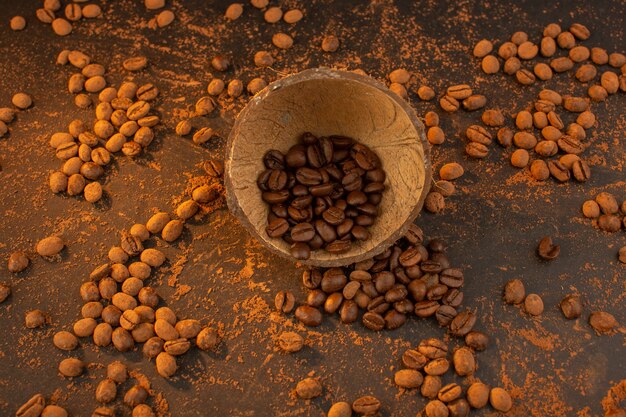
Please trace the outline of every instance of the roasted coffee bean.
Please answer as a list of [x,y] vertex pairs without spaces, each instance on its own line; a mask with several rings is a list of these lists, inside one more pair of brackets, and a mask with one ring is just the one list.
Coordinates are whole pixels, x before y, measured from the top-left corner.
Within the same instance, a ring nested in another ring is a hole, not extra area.
[[435,314],[438,324],[442,327],[447,327],[457,314],[456,309],[448,305],[442,305],[438,307],[438,308]]
[[542,299],[536,294],[530,294],[525,297],[524,303],[524,310],[529,314],[536,316],[540,315],[543,312],[544,306]]
[[296,318],[306,326],[315,327],[320,325],[322,321],[322,313],[316,308],[304,305],[305,306],[300,306],[295,310],[295,314]]
[[341,306],[340,311],[340,318],[343,323],[351,323],[355,322],[358,318],[358,309],[359,307],[355,301],[349,300],[345,300]]
[[350,241],[348,240],[337,240],[333,242],[328,244],[327,244],[325,248],[328,252],[338,254],[347,252],[351,249],[352,245]]
[[591,174],[590,169],[586,162],[582,161],[583,160],[578,160],[573,163],[572,168],[572,175],[576,180],[580,182],[584,182],[589,179]]
[[456,308],[460,306],[462,303],[464,297],[464,293],[455,288],[451,289],[442,297],[441,302],[446,305]]
[[549,236],[545,236],[547,237],[542,238],[539,244],[537,249],[537,253],[542,259],[547,260],[552,260],[559,256],[560,250],[560,246],[553,244],[552,238]]
[[396,372],[394,376],[394,383],[398,386],[402,388],[411,389],[420,387],[423,381],[423,375],[418,371],[414,369],[403,369]]
[[442,401],[446,403],[450,403],[458,398],[462,395],[462,387],[455,383],[451,383],[441,388],[442,389],[438,393],[438,397],[440,401]]
[[470,331],[465,337],[465,342],[467,346],[477,351],[482,351],[486,349],[489,342],[489,339],[487,335],[479,331]]
[[583,145],[576,139],[568,135],[564,135],[559,138],[557,142],[559,147],[563,152],[577,155],[581,153],[584,149]]
[[445,358],[437,358],[432,360],[425,365],[423,369],[426,374],[436,376],[440,376],[446,373],[449,369],[450,365],[449,361]]
[[455,336],[461,337],[464,336],[471,331],[477,320],[476,314],[468,310],[465,310],[457,315],[450,324],[449,329],[451,333]]
[[621,223],[619,217],[612,215],[602,214],[598,219],[598,226],[601,230],[612,233],[618,231],[621,227]]
[[432,338],[421,340],[418,346],[418,351],[429,359],[445,358],[447,354],[448,350],[447,344],[442,341],[438,339]]
[[423,397],[431,399],[436,397],[442,386],[441,378],[438,376],[426,375],[420,389],[420,392]]
[[290,353],[294,353],[300,351],[304,344],[304,339],[298,333],[292,332],[284,332],[280,334],[278,339],[278,343],[281,349],[286,352]]
[[295,305],[295,297],[291,291],[279,291],[275,297],[275,306],[277,310],[286,313],[290,313],[294,309]]
[[548,167],[551,175],[560,182],[564,182],[570,180],[570,171],[559,161],[548,161]]
[[427,290],[426,297],[429,300],[439,300],[447,293],[448,289],[448,287],[442,284],[434,284]]
[[619,327],[619,324],[616,319],[613,315],[607,312],[599,311],[595,311],[597,312],[592,312],[589,318],[589,323],[597,334],[609,334],[613,333],[615,328]]
[[385,314],[384,318],[385,324],[385,328],[391,330],[396,329],[402,326],[406,321],[406,314],[401,313],[394,309],[392,309]]
[[464,281],[464,277],[463,273],[460,269],[454,268],[448,268],[440,272],[439,276],[440,282],[450,288],[458,288],[462,286]]
[[292,256],[296,259],[309,259],[310,255],[311,249],[306,243],[300,242],[296,242],[291,245],[290,252]]
[[315,269],[310,269],[303,272],[302,278],[303,284],[306,288],[310,289],[314,289],[318,288],[321,283],[322,278],[322,274],[319,270]]
[[580,300],[580,296],[576,295],[568,295],[561,301],[559,305],[562,312],[564,316],[568,319],[574,319],[580,317],[582,310],[582,305]]
[[289,229],[289,225],[287,221],[283,218],[279,218],[271,222],[266,228],[266,232],[269,237],[275,238],[283,236]]
[[454,352],[453,357],[453,363],[456,373],[460,376],[467,376],[473,374],[476,368],[476,363],[474,355],[470,349],[466,347],[461,347]]
[[364,314],[362,319],[364,324],[368,329],[377,331],[382,330],[385,326],[385,320],[380,314],[369,311]]
[[380,409],[381,405],[380,401],[376,398],[368,395],[369,396],[364,396],[357,399],[352,403],[352,410],[357,413],[363,415],[374,415]]
[[478,409],[482,408],[486,406],[489,400],[489,394],[490,390],[489,387],[481,382],[473,382],[469,387],[466,394],[467,400],[471,407]]
[[448,95],[444,95],[440,100],[439,102],[440,106],[444,111],[449,112],[454,112],[458,110],[459,108],[459,102],[454,98]]
[[512,400],[510,396],[507,391],[502,388],[496,387],[497,388],[492,388],[489,394],[489,401],[491,405],[495,410],[504,412],[508,412],[512,407]]

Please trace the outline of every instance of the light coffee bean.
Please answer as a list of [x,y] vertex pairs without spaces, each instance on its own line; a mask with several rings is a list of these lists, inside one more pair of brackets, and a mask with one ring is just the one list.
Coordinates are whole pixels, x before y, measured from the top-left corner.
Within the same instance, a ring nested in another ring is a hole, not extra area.
[[431,100],[435,97],[435,93],[433,89],[427,86],[420,86],[417,91],[418,96],[421,100],[425,101],[429,101]]
[[482,39],[474,46],[473,51],[473,55],[477,58],[482,58],[491,53],[493,49],[493,45],[491,41],[484,39]]
[[521,70],[517,71],[515,75],[517,80],[520,84],[526,85],[530,85],[534,83],[536,78],[534,74],[528,70],[526,69],[519,69]]
[[499,47],[498,52],[498,56],[505,60],[506,60],[517,55],[517,45],[512,42],[505,42]]
[[288,49],[292,47],[293,43],[293,38],[290,36],[284,33],[277,33],[273,35],[272,39],[272,43],[277,47],[281,49]]
[[84,371],[85,365],[80,359],[74,358],[69,358],[62,360],[59,364],[58,369],[60,373],[64,376],[69,377],[77,377],[81,375]]
[[56,18],[51,22],[53,31],[59,36],[65,36],[69,35],[72,31],[72,24],[66,20],[62,18]]
[[500,63],[496,57],[492,55],[486,55],[483,59],[481,65],[481,67],[484,73],[489,74],[494,74],[498,72],[500,68]]
[[454,162],[452,163],[448,163],[442,166],[439,173],[442,180],[454,180],[460,177],[464,174],[464,169],[459,163]]
[[511,75],[513,75],[517,73],[521,68],[521,61],[516,57],[515,56],[508,58],[504,63],[503,70],[506,74]]
[[547,57],[552,57],[556,52],[556,43],[553,37],[549,37],[545,36],[547,37],[542,38],[540,45],[540,51],[542,56]]
[[574,64],[574,63],[570,58],[566,57],[560,57],[554,59],[550,61],[550,66],[555,72],[560,73],[565,72],[573,68]]
[[140,71],[147,67],[148,63],[148,58],[144,56],[139,56],[133,57],[127,59],[123,61],[123,68],[128,71],[135,72]]

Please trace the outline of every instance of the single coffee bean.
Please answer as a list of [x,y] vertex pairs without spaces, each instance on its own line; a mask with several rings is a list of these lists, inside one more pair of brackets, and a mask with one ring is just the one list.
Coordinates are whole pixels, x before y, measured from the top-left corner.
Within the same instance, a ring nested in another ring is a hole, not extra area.
[[328,411],[327,417],[352,417],[352,408],[350,404],[346,402],[337,402],[332,405]]
[[424,372],[430,375],[436,376],[440,376],[446,373],[449,369],[450,365],[448,360],[444,358],[438,358],[430,361],[424,367]]
[[439,102],[440,106],[444,111],[449,112],[454,112],[458,110],[460,105],[458,101],[453,97],[448,95],[444,95],[440,100]]
[[443,327],[447,327],[457,314],[457,312],[455,308],[451,306],[447,305],[442,305],[438,307],[438,308],[435,314],[438,324]]
[[278,341],[279,347],[284,351],[290,353],[297,352],[301,350],[304,344],[304,339],[298,333],[292,332],[284,332],[279,336]]
[[442,382],[439,376],[430,375],[426,375],[420,389],[420,392],[423,397],[431,399],[436,398],[438,393],[442,386]]
[[355,301],[349,300],[345,300],[340,308],[340,318],[343,323],[351,323],[355,322],[358,318],[358,311],[359,305]]
[[465,376],[473,374],[476,368],[476,363],[474,355],[470,349],[466,347],[461,347],[454,352],[453,357],[453,363],[456,373],[460,376]]
[[508,412],[512,407],[512,400],[510,396],[507,391],[502,388],[496,387],[497,388],[492,388],[489,394],[489,401],[491,405],[495,410],[504,412]]
[[296,393],[300,398],[305,399],[310,399],[318,397],[322,394],[322,386],[318,380],[314,378],[305,378],[299,382],[296,386]]
[[542,259],[547,260],[552,260],[559,256],[560,250],[560,246],[553,244],[552,238],[549,236],[545,236],[547,237],[542,238],[538,245],[537,253]]
[[529,315],[536,316],[541,315],[544,309],[544,305],[542,300],[540,296],[536,294],[530,294],[525,297],[524,303],[524,309]]
[[462,387],[455,383],[451,383],[442,387],[438,394],[438,399],[443,402],[448,403],[454,401],[462,395]]
[[570,179],[570,171],[559,161],[548,161],[548,167],[551,175],[560,182],[564,182]]
[[85,365],[82,361],[76,358],[68,358],[63,360],[59,364],[58,369],[61,374],[66,377],[77,377],[81,375],[84,371]]
[[304,305],[305,306],[300,306],[295,310],[295,314],[296,318],[306,326],[315,327],[320,325],[322,321],[322,315],[320,311],[316,308]]
[[352,410],[357,413],[363,415],[373,415],[379,410],[381,406],[381,402],[375,397],[368,395],[366,395],[355,400],[352,404]]
[[423,378],[422,374],[418,371],[414,369],[403,369],[396,372],[394,376],[394,383],[398,386],[402,388],[408,389],[419,388],[423,382]]
[[481,382],[474,382],[469,386],[466,394],[467,400],[471,407],[478,409],[482,408],[486,406],[489,400],[489,395],[490,391],[489,387]]
[[371,311],[364,314],[362,319],[364,324],[368,329],[377,331],[382,330],[385,326],[385,321],[383,317],[379,314]]
[[291,291],[279,291],[275,297],[275,306],[277,310],[286,313],[290,313],[294,309],[295,305],[295,297]]
[[446,343],[438,339],[432,338],[421,340],[418,346],[418,351],[429,359],[445,358],[448,351],[448,347]]
[[559,305],[562,312],[564,316],[568,319],[574,319],[580,317],[582,310],[582,305],[580,300],[580,296],[576,295],[568,295],[561,301]]
[[476,314],[468,310],[465,310],[457,315],[450,324],[449,329],[451,333],[455,336],[460,337],[464,336],[471,331],[477,320]]
[[486,349],[489,343],[489,339],[487,335],[479,331],[470,331],[465,337],[465,342],[467,346],[477,351],[482,351]]
[[589,318],[589,323],[597,334],[612,334],[619,325],[615,317],[611,314],[607,312],[599,311],[595,311],[597,312],[592,312]]

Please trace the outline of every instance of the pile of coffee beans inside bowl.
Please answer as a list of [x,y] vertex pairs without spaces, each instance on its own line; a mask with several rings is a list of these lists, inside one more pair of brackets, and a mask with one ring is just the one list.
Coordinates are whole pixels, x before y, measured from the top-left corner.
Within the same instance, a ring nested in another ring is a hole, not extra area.
[[330,253],[339,254],[349,251],[354,240],[365,241],[371,236],[367,228],[373,224],[378,213],[378,206],[382,199],[386,174],[376,153],[366,146],[349,137],[334,135],[320,138],[308,132],[301,135],[299,142],[291,147],[286,154],[273,149],[266,153],[263,160],[266,169],[259,174],[257,183],[262,193],[262,198],[270,207],[266,232],[270,238],[281,238],[291,245],[291,255],[297,259],[309,259],[312,250],[323,248]]

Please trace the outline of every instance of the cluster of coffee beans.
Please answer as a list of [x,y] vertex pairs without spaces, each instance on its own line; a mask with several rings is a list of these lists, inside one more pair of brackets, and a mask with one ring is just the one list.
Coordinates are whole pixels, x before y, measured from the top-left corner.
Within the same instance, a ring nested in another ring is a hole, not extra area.
[[[35,247],[37,254],[47,260],[54,260],[55,258],[65,246],[63,239],[59,236],[53,235],[40,240]],[[7,264],[8,270],[13,273],[18,273],[23,271],[30,265],[30,259],[26,253],[22,251],[14,251],[9,257]]]
[[[151,359],[155,358],[157,372],[165,378],[173,376],[177,369],[176,357],[185,353],[192,347],[192,340],[199,349],[207,350],[212,349],[219,343],[218,329],[211,327],[203,327],[198,319],[179,320],[174,312],[169,307],[159,307],[160,300],[156,290],[145,284],[154,269],[158,268],[166,262],[166,255],[158,249],[145,247],[150,237],[159,235],[164,242],[171,243],[177,240],[182,234],[185,222],[196,214],[202,206],[214,202],[222,193],[222,186],[215,181],[224,173],[222,161],[209,161],[204,167],[210,178],[207,184],[196,187],[192,192],[192,198],[181,203],[175,210],[175,218],[164,212],[155,213],[145,224],[135,224],[127,231],[123,231],[119,246],[112,247],[108,254],[109,261],[97,267],[90,273],[89,280],[81,285],[80,294],[84,302],[81,312],[82,317],[73,324],[73,332],[65,331],[57,332],[53,338],[54,345],[61,350],[70,351],[78,347],[80,338],[91,338],[94,344],[101,347],[112,345],[121,353],[134,349],[136,343],[144,343],[142,350],[145,356]],[[60,371],[64,376],[79,376],[85,366],[77,359],[71,358],[61,362]]]
[[371,237],[367,228],[373,224],[378,214],[378,206],[382,198],[386,176],[376,152],[346,136],[317,137],[308,131],[285,154],[277,150],[270,150],[264,156],[263,161],[266,169],[258,175],[257,184],[262,193],[262,198],[270,207],[266,232],[270,238],[281,238],[291,245],[291,255],[297,259],[308,259],[312,250],[323,248],[330,253],[345,253],[351,249],[353,240],[365,241]]
[[[17,112],[13,109],[8,107],[4,107],[0,109],[0,138],[6,135],[9,131],[7,125],[13,122]],[[31,96],[25,93],[16,93],[12,98],[12,104],[19,110],[25,110],[32,106],[33,102]]]
[[369,395],[365,395],[355,400],[350,404],[344,401],[337,402],[332,404],[327,413],[327,417],[351,417],[353,412],[363,416],[376,416],[382,405],[376,397]]
[[623,228],[626,228],[626,199],[619,205],[614,195],[608,192],[601,192],[592,200],[585,201],[582,206],[582,212],[585,217],[596,221],[599,228],[604,231],[613,233],[618,231]]
[[[91,417],[116,417],[116,412],[112,405],[116,398],[120,387],[128,382],[131,377],[125,364],[118,361],[108,364],[106,372],[106,378],[100,381],[97,386],[95,392],[95,397],[96,401],[104,405],[96,408]],[[137,383],[130,387],[125,393],[123,397],[123,403],[132,409],[132,417],[155,417],[155,413],[152,409],[146,402],[152,394],[150,385],[143,379],[137,379]]]
[[[18,417],[37,417],[41,416],[48,417],[68,417],[69,415],[65,409],[55,404],[46,404],[46,398],[41,394],[36,394],[32,397],[17,410],[16,415]],[[114,414],[110,415],[113,417]]]
[[452,181],[453,181],[461,177],[464,173],[464,168],[459,163],[451,162],[443,165],[439,172],[440,180],[434,183],[424,202],[424,208],[431,213],[441,213],[445,208],[445,198],[452,196],[455,193],[456,189]]
[[[524,311],[533,316],[537,316],[542,314],[544,309],[543,301],[539,295],[535,294],[530,294],[526,295],[525,287],[522,281],[518,279],[513,279],[506,283],[504,289],[504,300],[507,304],[518,305],[523,305]],[[619,325],[619,324],[614,316],[608,312],[600,311],[590,313],[588,321],[592,328],[599,334],[612,334]],[[578,319],[582,314],[583,306],[580,295],[576,294],[568,294],[559,302],[559,307],[564,317],[569,320]]]
[[[206,116],[211,114],[217,107],[217,103],[216,99],[235,99],[241,96],[244,90],[244,85],[242,81],[238,79],[232,79],[227,83],[220,78],[216,77],[209,82],[207,89],[208,96],[203,96],[196,102],[194,111],[191,116]],[[191,118],[186,118],[178,123],[175,129],[177,135],[183,137],[189,135],[193,132],[192,139],[194,143],[199,145],[203,144],[217,136],[217,132],[213,129],[209,127],[203,127],[199,128],[194,131]],[[250,95],[254,95],[267,86],[267,82],[261,77],[257,77],[250,80],[245,88]],[[212,62],[215,70],[225,72],[230,67],[230,63],[227,58],[221,57],[215,57]]]
[[533,316],[538,316],[542,314],[544,310],[544,304],[542,298],[535,293],[526,295],[524,283],[519,279],[514,279],[506,282],[504,289],[504,300],[507,304],[520,305],[523,303],[524,310],[529,314]]
[[487,99],[484,95],[478,94],[474,94],[474,92],[470,86],[465,84],[451,86],[446,89],[446,93],[440,98],[439,103],[440,107],[445,111],[451,113],[455,112],[461,108],[467,111],[474,111],[485,107],[487,103]]
[[[552,78],[554,72],[561,73],[571,70],[576,64],[580,63],[575,75],[578,80],[583,83],[590,83],[596,78],[598,71],[597,66],[608,65],[612,67],[621,69],[621,75],[611,71],[604,72],[600,78],[600,84],[591,85],[588,90],[589,97],[595,101],[602,101],[619,90],[626,91],[626,56],[621,53],[609,53],[604,49],[596,47],[590,49],[575,42],[587,40],[591,35],[589,29],[580,23],[575,23],[570,26],[569,31],[564,31],[559,24],[551,23],[544,29],[542,38],[539,45],[533,43],[525,32],[517,32],[513,34],[510,40],[500,45],[496,54],[504,61],[502,68],[504,73],[515,76],[518,82],[524,85],[531,85],[537,80],[545,81]],[[494,46],[491,41],[484,39],[476,44],[473,50],[473,56],[482,59],[481,68],[487,74],[495,74],[500,70],[501,66],[500,60],[492,53]],[[551,59],[549,64],[542,62],[534,64],[531,70],[524,67],[523,62],[529,62],[540,55]],[[557,52],[557,47],[567,52],[566,56],[553,58]]]
[[411,75],[406,69],[400,68],[392,71],[388,74],[389,84],[389,89],[395,93],[403,99],[407,99],[408,95],[407,90],[407,86],[411,80]]
[[[530,174],[536,181],[545,181],[551,176],[559,182],[566,182],[572,178],[580,182],[586,182],[592,174],[589,165],[578,156],[588,147],[584,142],[587,136],[586,130],[592,129],[596,121],[594,114],[589,111],[589,100],[581,97],[563,96],[552,90],[543,89],[539,94],[532,113],[527,109],[513,115],[517,132],[505,125],[505,117],[498,111],[486,111],[482,116],[482,123],[488,127],[499,127],[495,136],[500,145],[507,148],[513,146],[517,148],[511,155],[511,165],[518,168],[529,167]],[[464,133],[467,139],[466,154],[471,157],[480,159],[487,156],[495,135],[486,128],[479,125],[470,125]],[[565,110],[577,114],[576,121],[571,123],[565,129],[565,124],[558,113],[558,108],[561,104]],[[531,161],[531,150],[539,158]],[[540,131],[539,137],[534,134],[534,128]]]
[[[154,29],[165,27],[172,23],[175,19],[175,15],[173,11],[169,10],[163,10],[155,16],[149,20],[148,25],[149,28]],[[164,0],[144,0],[144,3],[147,10],[151,11],[155,11],[164,8],[166,1]]]
[[61,0],[43,0],[43,7],[36,10],[36,16],[39,21],[46,24],[51,24],[52,30],[59,36],[65,36],[70,34],[73,29],[73,24],[84,18],[92,19],[100,17],[102,13],[101,7],[97,4],[89,4],[82,6],[76,2],[67,2],[64,8]]
[[[474,378],[474,373],[477,368],[476,358],[472,349],[481,351],[486,348],[488,339],[486,335],[479,332],[472,332],[466,336],[466,342],[469,346],[460,347],[454,350],[451,364],[448,358],[449,348],[447,344],[440,339],[432,338],[421,340],[416,348],[407,349],[402,355],[401,360],[404,369],[398,370],[394,376],[394,383],[399,387],[405,389],[419,389],[422,396],[429,400],[420,416],[429,417],[449,416],[454,417],[467,417],[470,413],[470,408],[479,409],[485,407],[489,402],[496,411],[507,412],[512,408],[512,400],[507,391],[502,388],[496,387],[492,388]],[[444,384],[443,379],[451,368],[460,377],[472,378],[472,381],[464,395],[462,386],[455,382]]]
[[[487,126],[498,127],[497,140],[504,148],[513,145],[518,148],[511,154],[511,165],[520,168],[529,167],[531,176],[538,181],[544,181],[551,176],[561,183],[573,178],[582,182],[587,181],[591,173],[588,164],[578,156],[588,147],[584,143],[588,132],[596,123],[595,115],[589,111],[589,100],[582,97],[562,96],[553,90],[542,90],[532,109],[521,111],[514,115],[517,132],[503,126],[505,118],[500,115],[489,121],[483,113],[483,121]],[[621,76],[609,70],[600,75],[600,84],[589,86],[588,95],[592,101],[603,101],[609,95],[626,89],[626,56],[620,53],[608,54],[603,48],[589,48],[576,44],[576,40],[587,40],[591,32],[583,25],[575,22],[567,31],[563,31],[559,25],[552,23],[545,28],[540,46],[529,41],[526,32],[515,32],[511,39],[500,46],[496,54],[504,61],[503,69],[505,73],[515,75],[520,84],[531,85],[536,79],[545,80],[552,78],[554,72],[560,73],[572,69],[576,63],[582,63],[576,72],[576,79],[587,84],[595,79],[598,71],[594,64],[599,66],[608,64],[615,68],[621,68]],[[466,152],[470,157],[483,158],[487,156],[493,135],[481,126],[473,125],[466,130],[467,141]],[[495,49],[491,41],[483,39],[474,46],[473,55],[482,59],[482,70],[490,75],[500,71],[500,60],[490,53]],[[549,64],[537,62],[532,71],[523,67],[522,61],[529,61],[540,55],[551,59],[557,51],[557,46],[568,51],[568,56],[553,58]],[[577,114],[577,119],[566,127],[557,111],[561,104],[565,110]],[[531,160],[530,150],[534,150],[539,159]],[[560,152],[560,158],[546,161],[542,159],[556,156]],[[538,137],[533,134],[533,127],[541,132]],[[583,63],[590,59],[593,63]]]
[[[50,137],[50,146],[55,149],[55,156],[63,162],[62,168],[52,173],[49,178],[50,189],[55,193],[66,193],[70,196],[84,195],[85,200],[91,203],[97,203],[103,196],[102,185],[97,181],[105,174],[105,169],[111,162],[114,153],[121,152],[128,157],[137,157],[150,145],[154,138],[153,127],[161,123],[158,115],[150,114],[151,108],[150,102],[159,95],[158,87],[150,83],[139,86],[132,81],[123,82],[119,88],[108,87],[104,76],[106,71],[103,65],[92,63],[90,57],[79,51],[64,50],[58,55],[57,63],[64,65],[68,62],[80,71],[70,76],[68,83],[69,92],[75,95],[76,103],[81,107],[88,107],[92,105],[92,99],[87,93],[99,93],[98,98],[99,102],[95,109],[95,122],[91,125],[77,119],[70,122],[67,132],[57,132]],[[146,67],[145,61],[140,57],[132,59],[132,64],[123,65],[133,71]]]
[[[395,329],[403,326],[411,314],[421,318],[435,317],[440,326],[447,327],[451,334],[460,337],[467,335],[475,325],[477,316],[469,310],[458,312],[463,300],[462,286],[464,281],[463,271],[452,267],[444,253],[445,245],[440,239],[431,239],[426,246],[421,228],[412,225],[406,235],[399,241],[380,255],[344,268],[331,268],[326,270],[308,269],[303,272],[303,284],[309,291],[304,304],[295,308],[295,317],[306,326],[319,326],[322,321],[322,309],[329,314],[338,313],[341,323],[352,323],[359,320],[359,310],[364,312],[361,318],[362,324],[370,330]],[[295,297],[290,292],[280,292],[276,298],[276,309],[286,313],[291,312],[295,306]]]

